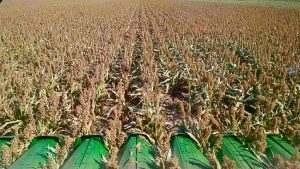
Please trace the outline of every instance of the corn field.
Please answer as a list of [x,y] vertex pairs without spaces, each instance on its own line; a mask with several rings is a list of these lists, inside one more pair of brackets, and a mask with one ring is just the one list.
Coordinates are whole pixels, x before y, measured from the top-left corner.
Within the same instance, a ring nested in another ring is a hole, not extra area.
[[[3,149],[1,167],[8,166],[20,156],[34,137],[42,135],[57,135],[65,142],[54,163],[62,164],[76,137],[98,133],[104,134],[111,156],[106,162],[107,168],[117,168],[117,154],[128,132],[146,132],[155,142],[155,147],[159,150],[155,163],[163,168],[179,168],[176,159],[166,160],[169,148],[168,142],[173,132],[189,132],[194,136],[214,167],[219,168],[214,153],[222,144],[221,138],[225,135],[232,134],[237,136],[256,154],[264,153],[266,146],[266,134],[279,134],[296,146],[300,144],[300,9],[277,8],[265,6],[213,3],[203,3],[195,1],[173,0],[82,0],[76,1],[66,0],[62,1],[54,0],[17,0],[5,1],[0,4],[0,136],[11,135],[15,136],[10,149]],[[299,168],[299,162],[278,162],[278,168]],[[228,159],[221,168],[235,168]]]

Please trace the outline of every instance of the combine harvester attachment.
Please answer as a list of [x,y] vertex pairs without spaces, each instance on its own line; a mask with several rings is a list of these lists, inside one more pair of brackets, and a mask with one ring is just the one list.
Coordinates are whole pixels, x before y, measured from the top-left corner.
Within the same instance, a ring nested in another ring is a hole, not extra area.
[[121,169],[141,169],[139,168],[148,169],[154,169],[159,168],[155,161],[155,157],[156,151],[154,147],[150,142],[150,138],[145,134],[131,134],[126,141],[122,146],[119,155],[119,165]]
[[267,144],[268,146],[265,152],[265,154],[270,162],[273,164],[275,164],[275,156],[279,156],[283,158],[285,160],[290,160],[294,155],[300,162],[300,152],[289,144],[289,143],[280,137],[276,135],[268,135],[267,138]]
[[108,158],[109,153],[107,148],[105,147],[103,139],[100,135],[89,135],[87,136],[83,136],[80,138],[76,139],[75,144],[74,150],[73,151],[65,162],[61,169],[94,169],[105,168],[105,165],[103,160]]
[[17,160],[7,169],[28,169],[39,168],[43,165],[47,165],[50,156],[54,158],[56,157],[56,147],[59,146],[59,140],[57,137],[51,136],[41,136],[33,139],[27,151]]
[[223,157],[225,156],[230,159],[234,161],[237,168],[246,169],[266,168],[268,167],[262,162],[262,161],[257,158],[257,156],[250,151],[245,147],[242,144],[238,139],[238,138],[234,136],[226,135],[227,136],[223,136],[222,146],[217,155],[218,160],[222,163],[223,161]]
[[179,163],[181,169],[211,169],[212,167],[209,162],[207,158],[201,153],[201,150],[194,140],[186,134],[177,134],[179,135],[174,135],[171,139],[171,145],[172,155],[173,155],[178,159]]
[[1,163],[1,159],[2,153],[1,155],[3,147],[6,146],[10,147],[10,143],[13,137],[0,137],[0,161]]
[[[300,154],[298,150],[290,145],[289,143],[280,137],[275,135],[267,135],[267,148],[264,154],[259,156],[245,147],[237,137],[230,135],[223,136],[222,146],[216,155],[219,162],[222,163],[224,156],[234,161],[237,168],[246,169],[254,169],[258,168],[263,169],[274,166],[276,156],[280,156],[285,160],[289,160],[296,156],[300,162]],[[103,137],[99,135],[87,135],[76,139],[73,151],[72,150],[60,169],[100,169],[105,168],[105,161],[109,159],[109,151],[105,146]],[[154,141],[147,134],[141,133],[135,133],[130,135],[120,149],[118,156],[119,165],[121,169],[136,169],[140,168],[147,169],[156,169],[161,167],[154,161],[158,151],[154,146]],[[177,158],[181,169],[211,169],[212,167],[209,161],[204,155],[196,139],[191,135],[187,133],[179,133],[172,136],[170,142],[171,149],[167,159],[168,160],[173,156]],[[34,138],[26,152],[7,169],[35,169],[47,164],[49,161],[49,157],[56,158],[56,148],[60,148],[59,140],[57,137],[47,136],[43,136]],[[4,145],[10,146],[12,137],[2,137],[0,140],[0,153]]]

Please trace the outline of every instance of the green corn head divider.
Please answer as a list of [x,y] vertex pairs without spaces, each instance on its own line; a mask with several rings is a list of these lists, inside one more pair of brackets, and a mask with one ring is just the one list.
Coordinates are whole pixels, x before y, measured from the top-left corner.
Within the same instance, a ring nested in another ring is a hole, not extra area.
[[[238,139],[237,137],[230,135],[223,136],[223,143],[221,148],[216,155],[219,161],[223,163],[223,157],[225,156],[235,162],[237,168],[248,169],[263,168],[263,169],[267,168],[266,162],[269,165],[275,164],[275,156],[280,156],[285,160],[290,160],[295,154],[300,162],[300,152],[286,141],[280,137],[275,135],[267,135],[267,144],[268,146],[261,160],[253,153],[244,147]],[[106,167],[104,161],[109,158],[109,152],[105,145],[101,135],[88,135],[76,139],[75,145],[73,150],[65,161],[61,169],[101,169]],[[151,139],[145,134],[139,133],[137,134],[131,134],[124,144],[122,146],[118,156],[119,164],[121,169],[135,169],[139,168],[148,169],[154,169],[159,168],[155,161],[156,150],[151,142]],[[180,167],[183,169],[211,169],[212,167],[207,159],[202,153],[201,149],[193,138],[187,134],[177,134],[172,137],[170,142],[172,155],[178,159]],[[47,164],[50,156],[54,158],[56,157],[56,148],[59,144],[59,140],[57,137],[49,136],[42,136],[33,139],[27,151],[7,169],[35,169]],[[13,137],[0,137],[0,157],[4,145],[9,146]]]
[[270,135],[268,136],[267,137],[267,144],[268,146],[265,153],[270,161],[274,164],[275,163],[274,158],[277,154],[277,156],[281,156],[284,160],[289,160],[295,155],[297,155],[298,160],[300,160],[300,155],[298,151],[287,142],[278,136],[274,135]]
[[10,147],[10,143],[12,139],[12,137],[0,137],[0,161],[1,159],[2,151],[2,147],[5,146],[6,146]]
[[212,167],[206,157],[202,154],[200,149],[191,138],[187,135],[177,135],[172,137],[171,141],[171,145],[172,153],[179,161],[179,166],[180,164],[181,169],[200,169],[198,168],[204,169],[208,169],[212,168]]
[[91,135],[87,136],[84,136],[76,140],[75,145],[74,151],[71,154],[71,155],[64,164],[61,168],[62,169],[94,169],[105,168],[105,163],[104,165],[103,158],[108,159],[108,154],[109,156],[108,150],[105,146],[102,137],[99,135]]
[[267,168],[256,156],[244,147],[238,139],[234,136],[223,136],[223,142],[222,147],[218,153],[217,156],[218,160],[222,162],[223,160],[223,156],[225,156],[234,161],[236,165],[237,168],[248,169],[263,168]]
[[151,143],[149,141],[144,135],[140,134],[134,134],[130,136],[129,137],[126,142],[122,145],[121,150],[119,154],[119,164],[121,169],[135,169],[139,168],[148,169],[153,169],[158,168],[158,167],[155,162],[155,150]]
[[17,160],[7,169],[33,169],[40,168],[42,164],[47,164],[48,162],[48,157],[51,156],[55,158],[56,157],[56,153],[55,151],[57,146],[60,140],[56,137],[50,136],[40,136],[42,137],[37,137],[33,139],[30,145],[28,150]]

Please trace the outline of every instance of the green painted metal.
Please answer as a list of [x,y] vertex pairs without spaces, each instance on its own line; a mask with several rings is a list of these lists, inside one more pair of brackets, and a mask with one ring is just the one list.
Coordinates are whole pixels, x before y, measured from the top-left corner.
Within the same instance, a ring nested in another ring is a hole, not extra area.
[[153,146],[145,136],[141,134],[134,134],[130,136],[129,137],[126,142],[122,145],[121,150],[119,154],[119,165],[121,169],[136,169],[134,168],[152,169],[159,168],[155,162],[155,152],[156,152]]
[[[105,168],[105,159],[108,159],[109,154],[108,150],[105,146],[103,139],[100,135],[88,135],[76,139],[74,148],[65,162],[61,169],[98,169]],[[147,135],[139,133],[130,135],[129,137],[123,145],[119,154],[119,164],[121,169],[147,168],[151,169],[159,168],[155,161],[156,150],[150,142]],[[7,169],[32,169],[39,168],[43,165],[48,164],[48,156],[56,157],[56,146],[59,145],[59,140],[57,137],[47,136],[42,136],[33,139],[27,151]],[[202,154],[202,150],[190,136],[186,134],[173,135],[170,142],[172,153],[178,160],[179,164],[182,169],[190,169],[203,168],[208,169],[212,168],[207,158]],[[267,166],[261,161],[239,141],[237,137],[229,135],[223,136],[223,143],[221,148],[216,155],[219,160],[222,164],[224,155],[225,156],[234,161],[237,168],[249,169],[262,168],[267,168]],[[296,154],[299,161],[300,159],[300,152],[279,136],[275,135],[267,135],[267,144],[268,146],[265,152],[265,162],[269,162],[275,165],[275,156],[280,156],[285,160],[289,160]],[[9,146],[12,139],[12,137],[0,137],[0,158],[3,145]]]
[[9,169],[34,169],[39,168],[43,165],[48,163],[48,157],[51,156],[55,158],[56,156],[56,146],[59,145],[59,140],[57,137],[49,136],[40,136],[42,137],[37,137],[33,139],[27,151],[8,168]]
[[268,158],[273,164],[275,163],[274,158],[276,156],[280,156],[285,160],[289,160],[295,155],[297,155],[299,161],[300,159],[300,155],[298,151],[286,141],[280,137],[276,135],[271,135],[267,136],[267,144],[268,146],[265,152],[265,153]]
[[230,159],[234,161],[237,168],[248,169],[263,168],[267,168],[267,166],[262,162],[252,153],[244,147],[238,139],[234,136],[223,136],[222,145],[221,149],[218,151],[217,156],[218,160],[221,162],[223,162],[223,157],[225,156]]
[[189,136],[181,134],[182,135],[177,135],[172,137],[171,141],[171,145],[172,153],[179,161],[180,168],[183,169],[200,169],[198,168],[204,169],[208,169],[212,168],[208,160],[201,152],[201,150]]
[[10,143],[13,137],[7,136],[5,137],[0,137],[0,162],[1,162],[2,148],[3,146],[7,146],[10,147]]
[[61,168],[62,169],[96,169],[105,168],[105,163],[104,165],[103,159],[108,159],[109,154],[108,150],[105,146],[104,142],[101,136],[99,135],[91,135],[87,136],[83,136],[80,138],[76,139],[75,144],[74,150]]

